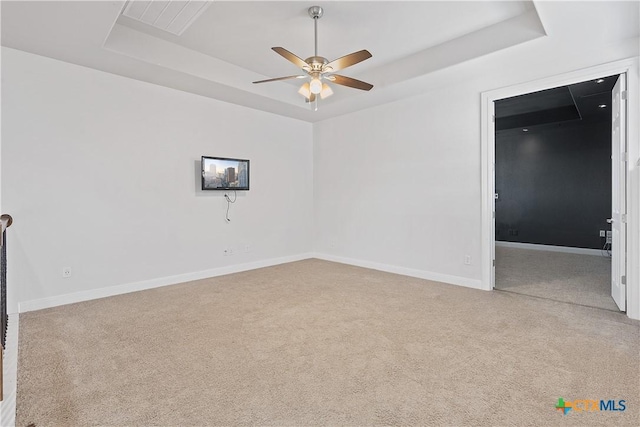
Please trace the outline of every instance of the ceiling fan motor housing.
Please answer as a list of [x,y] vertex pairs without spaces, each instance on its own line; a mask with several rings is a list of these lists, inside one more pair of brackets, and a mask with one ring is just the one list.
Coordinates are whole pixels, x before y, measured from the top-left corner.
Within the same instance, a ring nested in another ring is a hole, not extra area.
[[323,71],[325,65],[328,64],[328,60],[326,58],[319,56],[313,56],[306,59],[305,58],[305,62],[311,67],[311,72],[319,72]]

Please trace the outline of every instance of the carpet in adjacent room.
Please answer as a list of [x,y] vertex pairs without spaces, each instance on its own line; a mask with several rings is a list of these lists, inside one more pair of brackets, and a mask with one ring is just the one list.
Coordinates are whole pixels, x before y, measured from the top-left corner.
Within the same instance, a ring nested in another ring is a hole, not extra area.
[[604,250],[601,255],[590,255],[515,248],[496,246],[495,255],[496,262],[495,275],[495,288],[501,290],[565,302],[616,311],[620,311],[611,296],[611,258],[607,256]]

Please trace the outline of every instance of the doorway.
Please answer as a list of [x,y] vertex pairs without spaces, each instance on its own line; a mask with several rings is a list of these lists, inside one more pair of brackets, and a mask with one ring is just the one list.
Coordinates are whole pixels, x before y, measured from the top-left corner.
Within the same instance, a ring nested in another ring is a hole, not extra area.
[[611,295],[612,231],[610,221],[612,209],[612,91],[618,80],[625,76],[613,75],[495,101],[495,289],[564,302],[611,310],[619,310]]
[[[640,108],[638,72],[639,64],[638,58],[632,58],[530,82],[481,93],[481,105],[482,207],[481,248],[482,289],[493,290],[495,282],[495,140],[495,101],[534,92],[596,79],[602,76],[625,75],[626,91],[626,112],[629,117],[637,116]],[[628,120],[620,125],[620,134],[628,140],[626,152],[619,152],[620,160],[627,160],[620,168],[621,175],[626,179],[627,187],[618,189],[628,204],[619,213],[618,225],[625,224],[620,229],[619,249],[626,251],[626,257],[620,256],[618,260],[628,260],[628,263],[621,263],[617,272],[620,276],[618,289],[623,293],[627,316],[634,319],[640,319],[640,261],[640,211],[640,177],[636,165],[640,166],[640,126],[636,121]]]

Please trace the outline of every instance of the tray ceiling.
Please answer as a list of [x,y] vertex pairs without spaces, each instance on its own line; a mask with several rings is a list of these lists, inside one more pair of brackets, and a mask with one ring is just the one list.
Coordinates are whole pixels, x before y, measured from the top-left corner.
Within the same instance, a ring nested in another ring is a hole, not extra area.
[[[313,22],[307,14],[307,9],[318,2],[214,1],[126,2],[122,1],[74,2],[42,1],[24,2],[2,1],[2,45],[132,78],[312,122],[414,95],[424,89],[425,77],[443,69],[545,36],[550,22],[560,17],[549,15],[543,27],[538,11],[539,5],[529,1],[418,2],[338,1],[320,2],[326,12],[318,24],[319,54],[330,60],[361,49],[368,49],[374,57],[348,69],[344,74],[375,84],[370,93],[333,85],[334,96],[322,101],[319,111],[313,113],[296,90],[298,80],[254,85],[252,81],[294,74],[299,70],[273,52],[270,47],[281,46],[303,58],[313,55]],[[603,14],[596,9],[594,16]]]

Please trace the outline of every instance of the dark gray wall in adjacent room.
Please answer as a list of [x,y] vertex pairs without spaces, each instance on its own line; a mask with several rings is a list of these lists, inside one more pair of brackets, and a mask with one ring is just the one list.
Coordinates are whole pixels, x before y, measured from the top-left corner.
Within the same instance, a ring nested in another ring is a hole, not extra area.
[[496,132],[496,191],[499,195],[496,205],[496,240],[584,248],[602,248],[605,239],[599,236],[599,230],[610,230],[606,220],[611,214],[611,141],[609,121],[590,122],[575,121],[530,128],[528,133],[518,129]]

